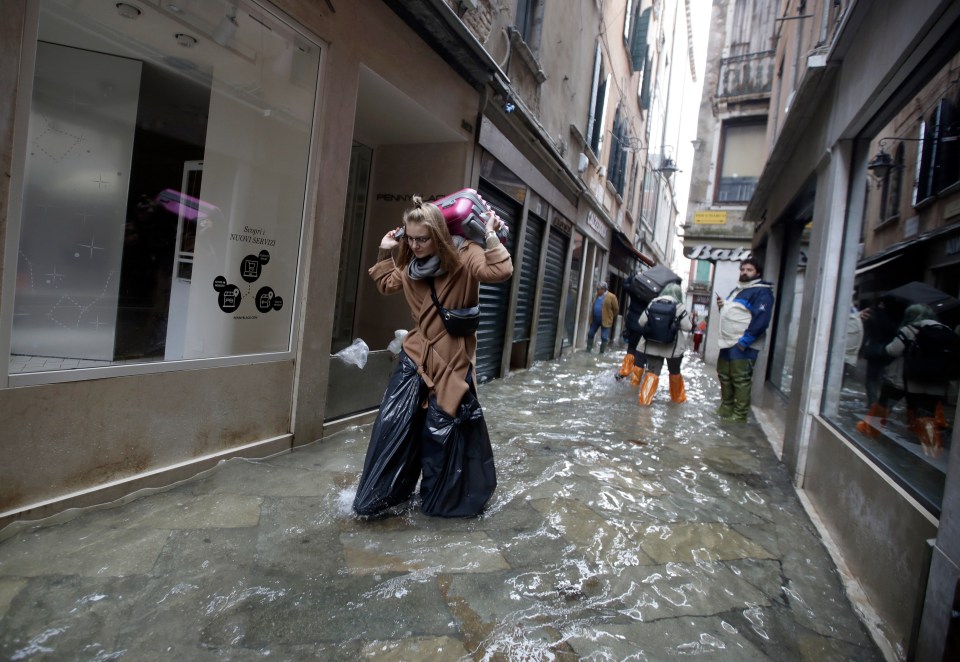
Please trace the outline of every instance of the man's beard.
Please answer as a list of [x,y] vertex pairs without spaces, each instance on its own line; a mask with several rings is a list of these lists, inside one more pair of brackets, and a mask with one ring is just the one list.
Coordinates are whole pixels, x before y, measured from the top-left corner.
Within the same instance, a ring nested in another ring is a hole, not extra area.
[[739,277],[739,282],[748,282],[756,278],[756,276],[751,277],[745,274],[741,274]]

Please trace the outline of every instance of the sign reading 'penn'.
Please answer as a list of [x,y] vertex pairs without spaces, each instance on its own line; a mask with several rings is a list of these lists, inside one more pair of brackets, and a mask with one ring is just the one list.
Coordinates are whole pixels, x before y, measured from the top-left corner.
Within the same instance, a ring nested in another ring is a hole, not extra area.
[[719,248],[715,249],[710,244],[702,244],[684,249],[684,255],[689,259],[696,259],[710,261],[714,262],[719,261],[741,261],[751,256],[751,251],[747,248],[741,247],[730,249]]

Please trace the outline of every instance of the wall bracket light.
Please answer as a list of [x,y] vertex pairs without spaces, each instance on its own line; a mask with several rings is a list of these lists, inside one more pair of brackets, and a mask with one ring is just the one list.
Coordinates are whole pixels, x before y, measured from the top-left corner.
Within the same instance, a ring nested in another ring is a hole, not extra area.
[[869,172],[878,182],[882,182],[890,173],[893,169],[904,167],[895,162],[892,156],[885,150],[885,146],[888,141],[892,141],[903,142],[907,141],[918,142],[923,142],[924,138],[915,138],[890,136],[879,139],[879,150],[875,156],[871,159],[867,166]]
[[655,169],[656,172],[663,174],[665,178],[669,180],[673,174],[680,171],[671,157],[664,157],[661,162],[660,167]]

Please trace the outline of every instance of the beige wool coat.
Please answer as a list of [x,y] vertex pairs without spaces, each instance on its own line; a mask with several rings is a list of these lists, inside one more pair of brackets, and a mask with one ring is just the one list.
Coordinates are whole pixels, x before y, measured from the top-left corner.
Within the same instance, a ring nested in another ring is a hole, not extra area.
[[[439,406],[451,416],[455,416],[457,408],[469,389],[466,379],[468,370],[475,366],[477,341],[476,334],[460,337],[448,335],[432,299],[428,280],[409,279],[407,269],[399,269],[391,257],[376,263],[368,272],[375,282],[380,293],[387,295],[403,291],[415,324],[402,341],[404,351],[417,367],[428,388],[435,392]],[[434,280],[438,298],[444,307],[452,309],[471,307],[479,303],[479,283],[484,282],[501,282],[509,279],[514,271],[509,251],[501,243],[487,249],[471,241],[465,241],[458,250],[462,265],[456,270]]]

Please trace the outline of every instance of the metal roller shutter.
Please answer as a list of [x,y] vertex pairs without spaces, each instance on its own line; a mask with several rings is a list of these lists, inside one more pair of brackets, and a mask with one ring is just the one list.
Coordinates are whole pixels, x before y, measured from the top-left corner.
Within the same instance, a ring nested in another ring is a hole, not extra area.
[[551,228],[548,240],[546,261],[537,328],[537,337],[534,355],[534,360],[549,360],[554,358],[559,322],[559,315],[563,299],[562,287],[565,261],[570,238],[555,228]]
[[522,263],[519,274],[520,278],[513,334],[513,342],[528,341],[531,336],[538,272],[541,254],[542,239],[545,226],[545,221],[531,214],[528,218],[524,238]]
[[[484,283],[480,285],[479,299],[481,310],[481,319],[477,334],[476,371],[478,384],[500,377],[510,292],[510,280],[502,283]],[[478,191],[484,199],[508,225],[512,229],[505,244],[512,257],[515,252],[516,239],[514,232],[518,224],[520,204],[481,180]]]

